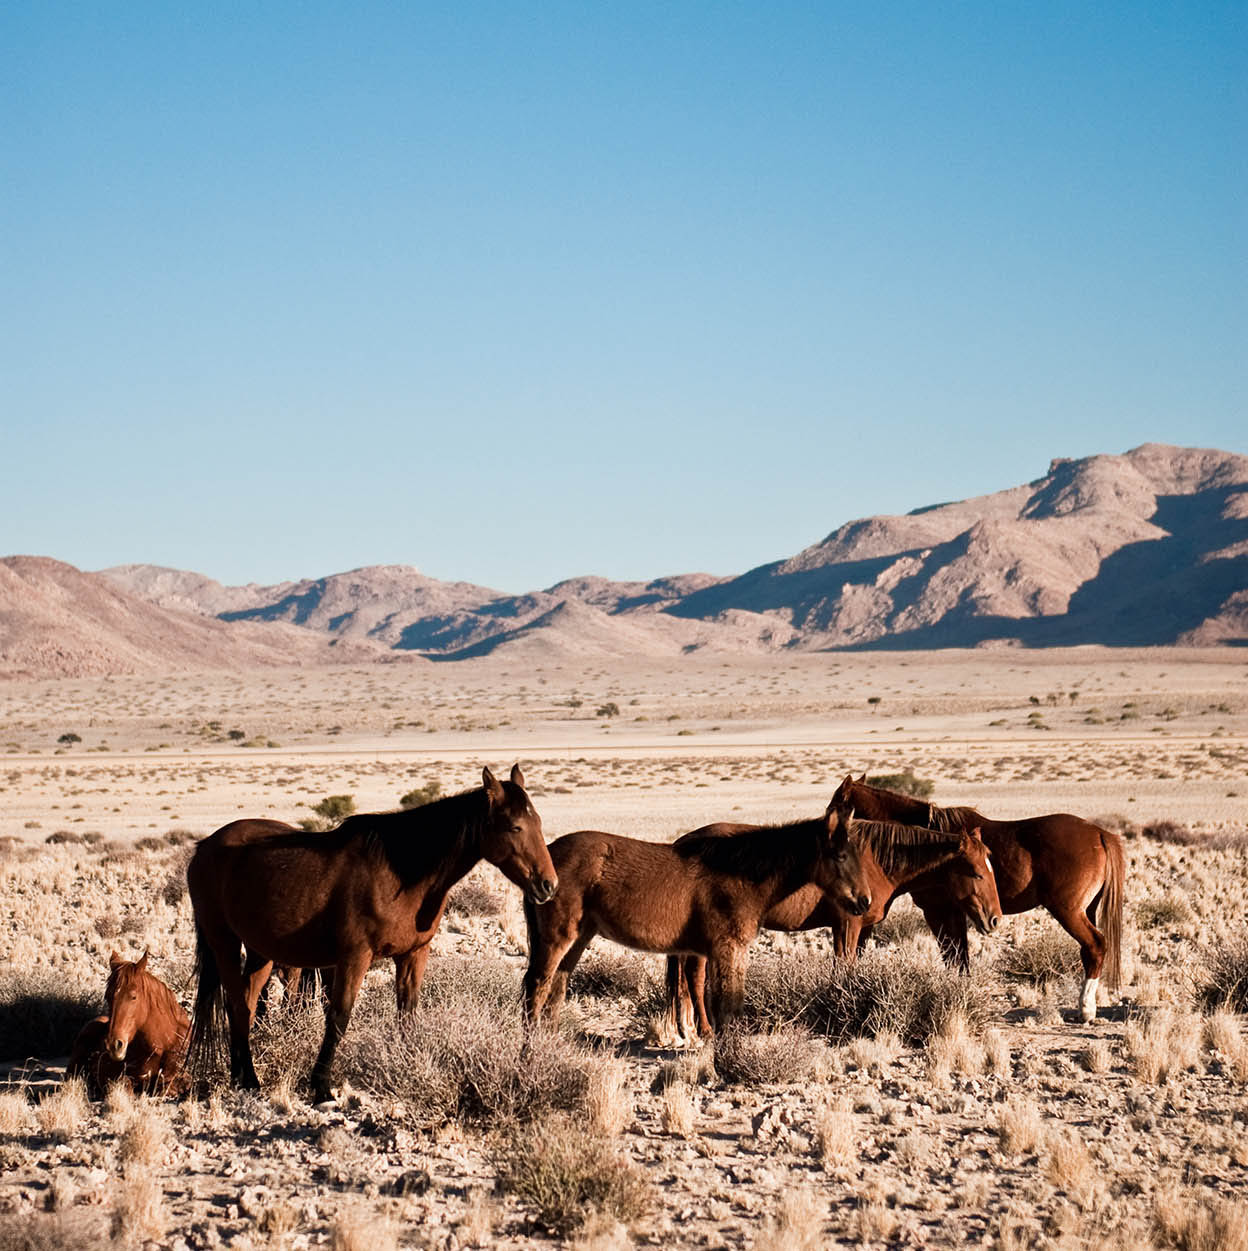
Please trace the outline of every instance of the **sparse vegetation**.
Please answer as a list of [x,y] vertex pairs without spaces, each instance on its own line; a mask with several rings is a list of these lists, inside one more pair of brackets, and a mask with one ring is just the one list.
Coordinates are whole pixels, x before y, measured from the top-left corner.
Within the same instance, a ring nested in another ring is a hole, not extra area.
[[433,802],[442,797],[442,785],[437,779],[427,782],[424,786],[413,788],[400,797],[400,807],[404,809],[410,809],[423,806]]
[[935,784],[933,780],[916,776],[912,770],[907,769],[901,772],[868,776],[867,783],[874,786],[895,791],[921,799],[928,799],[934,791]]

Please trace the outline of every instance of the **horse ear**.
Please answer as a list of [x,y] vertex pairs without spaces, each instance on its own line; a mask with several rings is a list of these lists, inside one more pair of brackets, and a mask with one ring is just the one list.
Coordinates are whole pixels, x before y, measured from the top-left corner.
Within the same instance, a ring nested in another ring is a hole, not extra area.
[[502,785],[493,774],[487,765],[482,770],[483,783],[487,798],[492,806],[502,802],[504,798]]
[[137,966],[138,971],[142,972],[146,970],[149,954],[149,950],[145,949],[142,958],[137,962]]
[[867,774],[864,770],[858,781],[863,784],[866,784],[867,778]]
[[115,969],[126,962],[124,956],[114,950],[110,955],[109,961],[110,963],[110,967]]
[[525,788],[525,781],[524,776],[517,761],[513,766],[510,775],[510,781],[515,785],[523,789]]

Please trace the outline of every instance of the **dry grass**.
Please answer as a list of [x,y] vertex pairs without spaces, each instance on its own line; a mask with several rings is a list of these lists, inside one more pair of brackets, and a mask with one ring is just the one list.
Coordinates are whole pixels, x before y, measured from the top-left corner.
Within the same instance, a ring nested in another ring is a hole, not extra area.
[[813,1038],[809,1030],[801,1026],[779,1026],[757,1033],[740,1026],[734,1026],[720,1033],[714,1041],[714,1065],[721,1079],[729,1084],[752,1086],[767,1084],[786,1084],[808,1080],[818,1075],[824,1054],[823,1044]]
[[333,1221],[330,1228],[329,1245],[332,1251],[397,1251],[398,1243],[397,1235],[391,1221],[364,1208],[342,1211]]
[[999,1108],[997,1119],[997,1128],[1002,1149],[1006,1154],[1017,1155],[1028,1154],[1037,1150],[1044,1136],[1044,1121],[1036,1104],[1028,1096],[1012,1096]]
[[827,1201],[809,1187],[795,1187],[784,1192],[771,1216],[766,1219],[753,1245],[755,1251],[817,1251],[825,1245],[823,1230],[828,1208]]
[[660,1122],[664,1131],[678,1137],[687,1138],[693,1133],[696,1116],[696,1101],[692,1090],[685,1082],[673,1082],[665,1087],[661,1095],[660,1114]]
[[540,1227],[565,1237],[584,1225],[592,1216],[607,1215],[628,1223],[640,1216],[649,1202],[649,1185],[640,1171],[615,1148],[602,1139],[586,1133],[584,1126],[564,1115],[557,1114],[529,1127],[513,1129],[496,1146],[495,1162],[501,1187],[524,1203]]
[[617,1136],[631,1120],[633,1111],[628,1085],[628,1075],[624,1066],[618,1062],[603,1060],[596,1064],[590,1072],[586,1096],[586,1112],[590,1126],[596,1132],[608,1138]]
[[36,1117],[41,1132],[61,1141],[67,1141],[73,1137],[90,1115],[90,1107],[84,1082],[80,1077],[68,1079],[56,1090],[42,1099],[36,1107]]
[[1199,1002],[1207,1009],[1225,1008],[1240,1013],[1248,1012],[1248,936],[1241,932],[1202,951],[1203,978],[1198,994]]
[[35,1114],[23,1088],[0,1089],[0,1136],[15,1136],[24,1135],[32,1129],[35,1123]]
[[1148,1012],[1140,1018],[1128,1021],[1124,1030],[1123,1040],[1129,1067],[1134,1075],[1148,1084],[1165,1083],[1174,1074],[1196,1068],[1200,1059],[1201,1021],[1195,1014],[1168,1008],[1159,1008]]
[[144,1242],[162,1242],[168,1228],[169,1216],[159,1181],[153,1172],[144,1166],[128,1167],[121,1179],[115,1183],[115,1196],[112,1216],[111,1231],[114,1242],[126,1246],[141,1246]]
[[1106,1042],[1100,1039],[1095,1039],[1078,1053],[1078,1060],[1082,1068],[1087,1072],[1094,1074],[1103,1074],[1110,1071],[1113,1059],[1111,1050]]
[[164,1108],[145,1098],[137,1101],[125,1122],[117,1141],[117,1157],[122,1166],[154,1166],[163,1162],[167,1155],[172,1137],[172,1128]]
[[107,1246],[108,1231],[102,1214],[79,1207],[72,1210],[43,1213],[20,1212],[0,1215],[0,1251],[83,1251],[87,1248]]
[[1160,1188],[1154,1198],[1154,1235],[1163,1246],[1171,1246],[1183,1251],[1246,1251],[1248,1247],[1248,1206],[1243,1202],[1208,1198],[1197,1189],[1172,1186]]
[[1002,944],[995,963],[997,972],[1006,978],[1042,988],[1046,988],[1081,975],[1078,946],[1064,931],[1051,927],[1047,927],[1040,933],[1020,941],[1011,946]]
[[860,1130],[851,1100],[845,1095],[817,1104],[812,1124],[815,1151],[825,1172],[837,1174],[852,1168],[858,1161]]
[[955,1013],[946,1020],[940,1029],[929,1038],[927,1048],[929,1078],[939,1087],[947,1086],[950,1075],[955,1073],[973,1077],[984,1070],[986,1062],[986,1051],[983,1043],[973,1035],[965,1018],[959,1013]]
[[19,968],[9,965],[0,969],[0,1060],[22,1060],[31,1056],[56,1057],[68,1055],[79,1031],[85,1023],[103,1010],[102,995],[105,978],[100,974],[98,989],[79,988],[61,974],[46,968]]
[[1098,1176],[1097,1166],[1083,1140],[1073,1130],[1067,1129],[1048,1136],[1045,1145],[1044,1172],[1049,1181],[1060,1190],[1065,1192],[1080,1209],[1088,1210],[1093,1204]]

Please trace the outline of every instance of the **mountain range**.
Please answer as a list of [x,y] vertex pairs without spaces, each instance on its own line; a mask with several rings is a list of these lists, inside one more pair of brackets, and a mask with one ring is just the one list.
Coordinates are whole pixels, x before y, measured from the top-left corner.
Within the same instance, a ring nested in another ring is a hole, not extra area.
[[499,652],[547,662],[593,656],[663,656],[706,650],[761,653],[789,649],[1108,645],[1241,644],[1248,642],[1248,456],[1148,443],[1123,454],[1054,460],[1043,478],[988,495],[849,522],[795,555],[730,578],[694,573],[626,583],[586,575],[521,595],[431,578],[408,566],[377,566],[269,586],[225,586],[200,574],[148,565],[124,565],[90,574],[46,557],[0,558],[0,675],[82,674],[264,665],[462,659]]

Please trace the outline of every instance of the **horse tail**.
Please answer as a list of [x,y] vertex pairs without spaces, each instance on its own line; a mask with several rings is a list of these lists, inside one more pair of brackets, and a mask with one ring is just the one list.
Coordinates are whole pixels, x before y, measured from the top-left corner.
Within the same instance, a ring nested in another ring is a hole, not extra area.
[[212,1079],[227,1031],[224,990],[216,957],[200,926],[196,923],[196,949],[195,974],[197,982],[187,1054],[187,1066],[198,1083]]
[[1098,926],[1105,936],[1106,948],[1104,975],[1109,986],[1116,988],[1121,985],[1121,957],[1125,870],[1125,857],[1123,839],[1119,833],[1101,830],[1101,841],[1106,853],[1106,869],[1099,907]]

